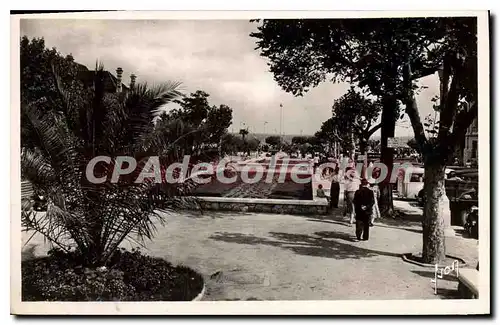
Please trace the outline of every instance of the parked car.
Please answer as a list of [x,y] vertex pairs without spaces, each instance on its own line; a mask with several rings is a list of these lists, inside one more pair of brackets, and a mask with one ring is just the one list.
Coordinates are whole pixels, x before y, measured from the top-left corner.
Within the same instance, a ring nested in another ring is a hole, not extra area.
[[421,207],[425,206],[425,195],[423,187],[418,193],[417,196],[417,202]]
[[[423,167],[419,167],[415,166],[410,168],[401,168],[398,173],[397,185],[396,189],[399,196],[400,197],[408,199],[416,199],[419,203],[423,205],[425,201],[424,196],[423,188],[424,184],[425,170]],[[454,172],[452,169],[446,168],[445,173],[447,178]],[[406,173],[410,173],[410,177],[407,177]]]

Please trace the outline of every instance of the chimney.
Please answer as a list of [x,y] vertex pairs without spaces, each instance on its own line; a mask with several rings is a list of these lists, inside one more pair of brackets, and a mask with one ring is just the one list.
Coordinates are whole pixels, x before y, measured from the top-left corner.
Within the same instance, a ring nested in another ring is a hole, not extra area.
[[133,89],[134,88],[137,76],[135,74],[131,74],[130,77],[130,89]]
[[117,77],[117,81],[116,92],[118,92],[118,93],[122,91],[122,79],[123,69],[120,67],[119,66],[116,70]]

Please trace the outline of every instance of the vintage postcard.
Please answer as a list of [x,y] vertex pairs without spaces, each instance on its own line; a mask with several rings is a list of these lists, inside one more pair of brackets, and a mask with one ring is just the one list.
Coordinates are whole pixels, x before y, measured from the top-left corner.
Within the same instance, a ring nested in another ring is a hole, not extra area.
[[11,145],[11,314],[212,315],[355,315],[490,314],[490,286],[489,15],[488,11],[372,12],[368,11],[246,12],[122,12],[11,15],[11,122],[14,132]]

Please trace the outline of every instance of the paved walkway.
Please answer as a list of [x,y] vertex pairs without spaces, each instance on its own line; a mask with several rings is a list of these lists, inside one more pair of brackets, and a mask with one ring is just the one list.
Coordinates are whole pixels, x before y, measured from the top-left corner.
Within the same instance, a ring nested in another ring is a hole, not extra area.
[[[420,223],[403,220],[388,220],[371,227],[370,241],[364,242],[354,242],[354,228],[334,216],[316,217],[246,213],[219,213],[210,211],[203,215],[192,213],[168,214],[166,228],[160,228],[154,241],[148,245],[148,254],[164,257],[176,264],[184,264],[201,272],[207,279],[207,293],[204,300],[279,300],[364,299],[422,299],[451,298],[455,295],[457,284],[453,278],[440,281],[438,295],[434,295],[430,279],[434,277],[433,270],[406,263],[401,259],[400,254],[420,251],[422,239]],[[477,240],[456,236],[446,239],[448,253],[462,257],[472,266],[476,266],[478,251]],[[43,253],[41,245],[36,252]]]

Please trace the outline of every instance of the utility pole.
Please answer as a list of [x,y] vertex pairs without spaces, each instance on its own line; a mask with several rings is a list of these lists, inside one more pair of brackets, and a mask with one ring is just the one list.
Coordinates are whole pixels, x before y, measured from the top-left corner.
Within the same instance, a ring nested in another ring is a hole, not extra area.
[[282,108],[283,108],[282,104],[280,104],[280,130],[279,135],[280,133],[280,139],[282,135],[282,112],[283,112]]

